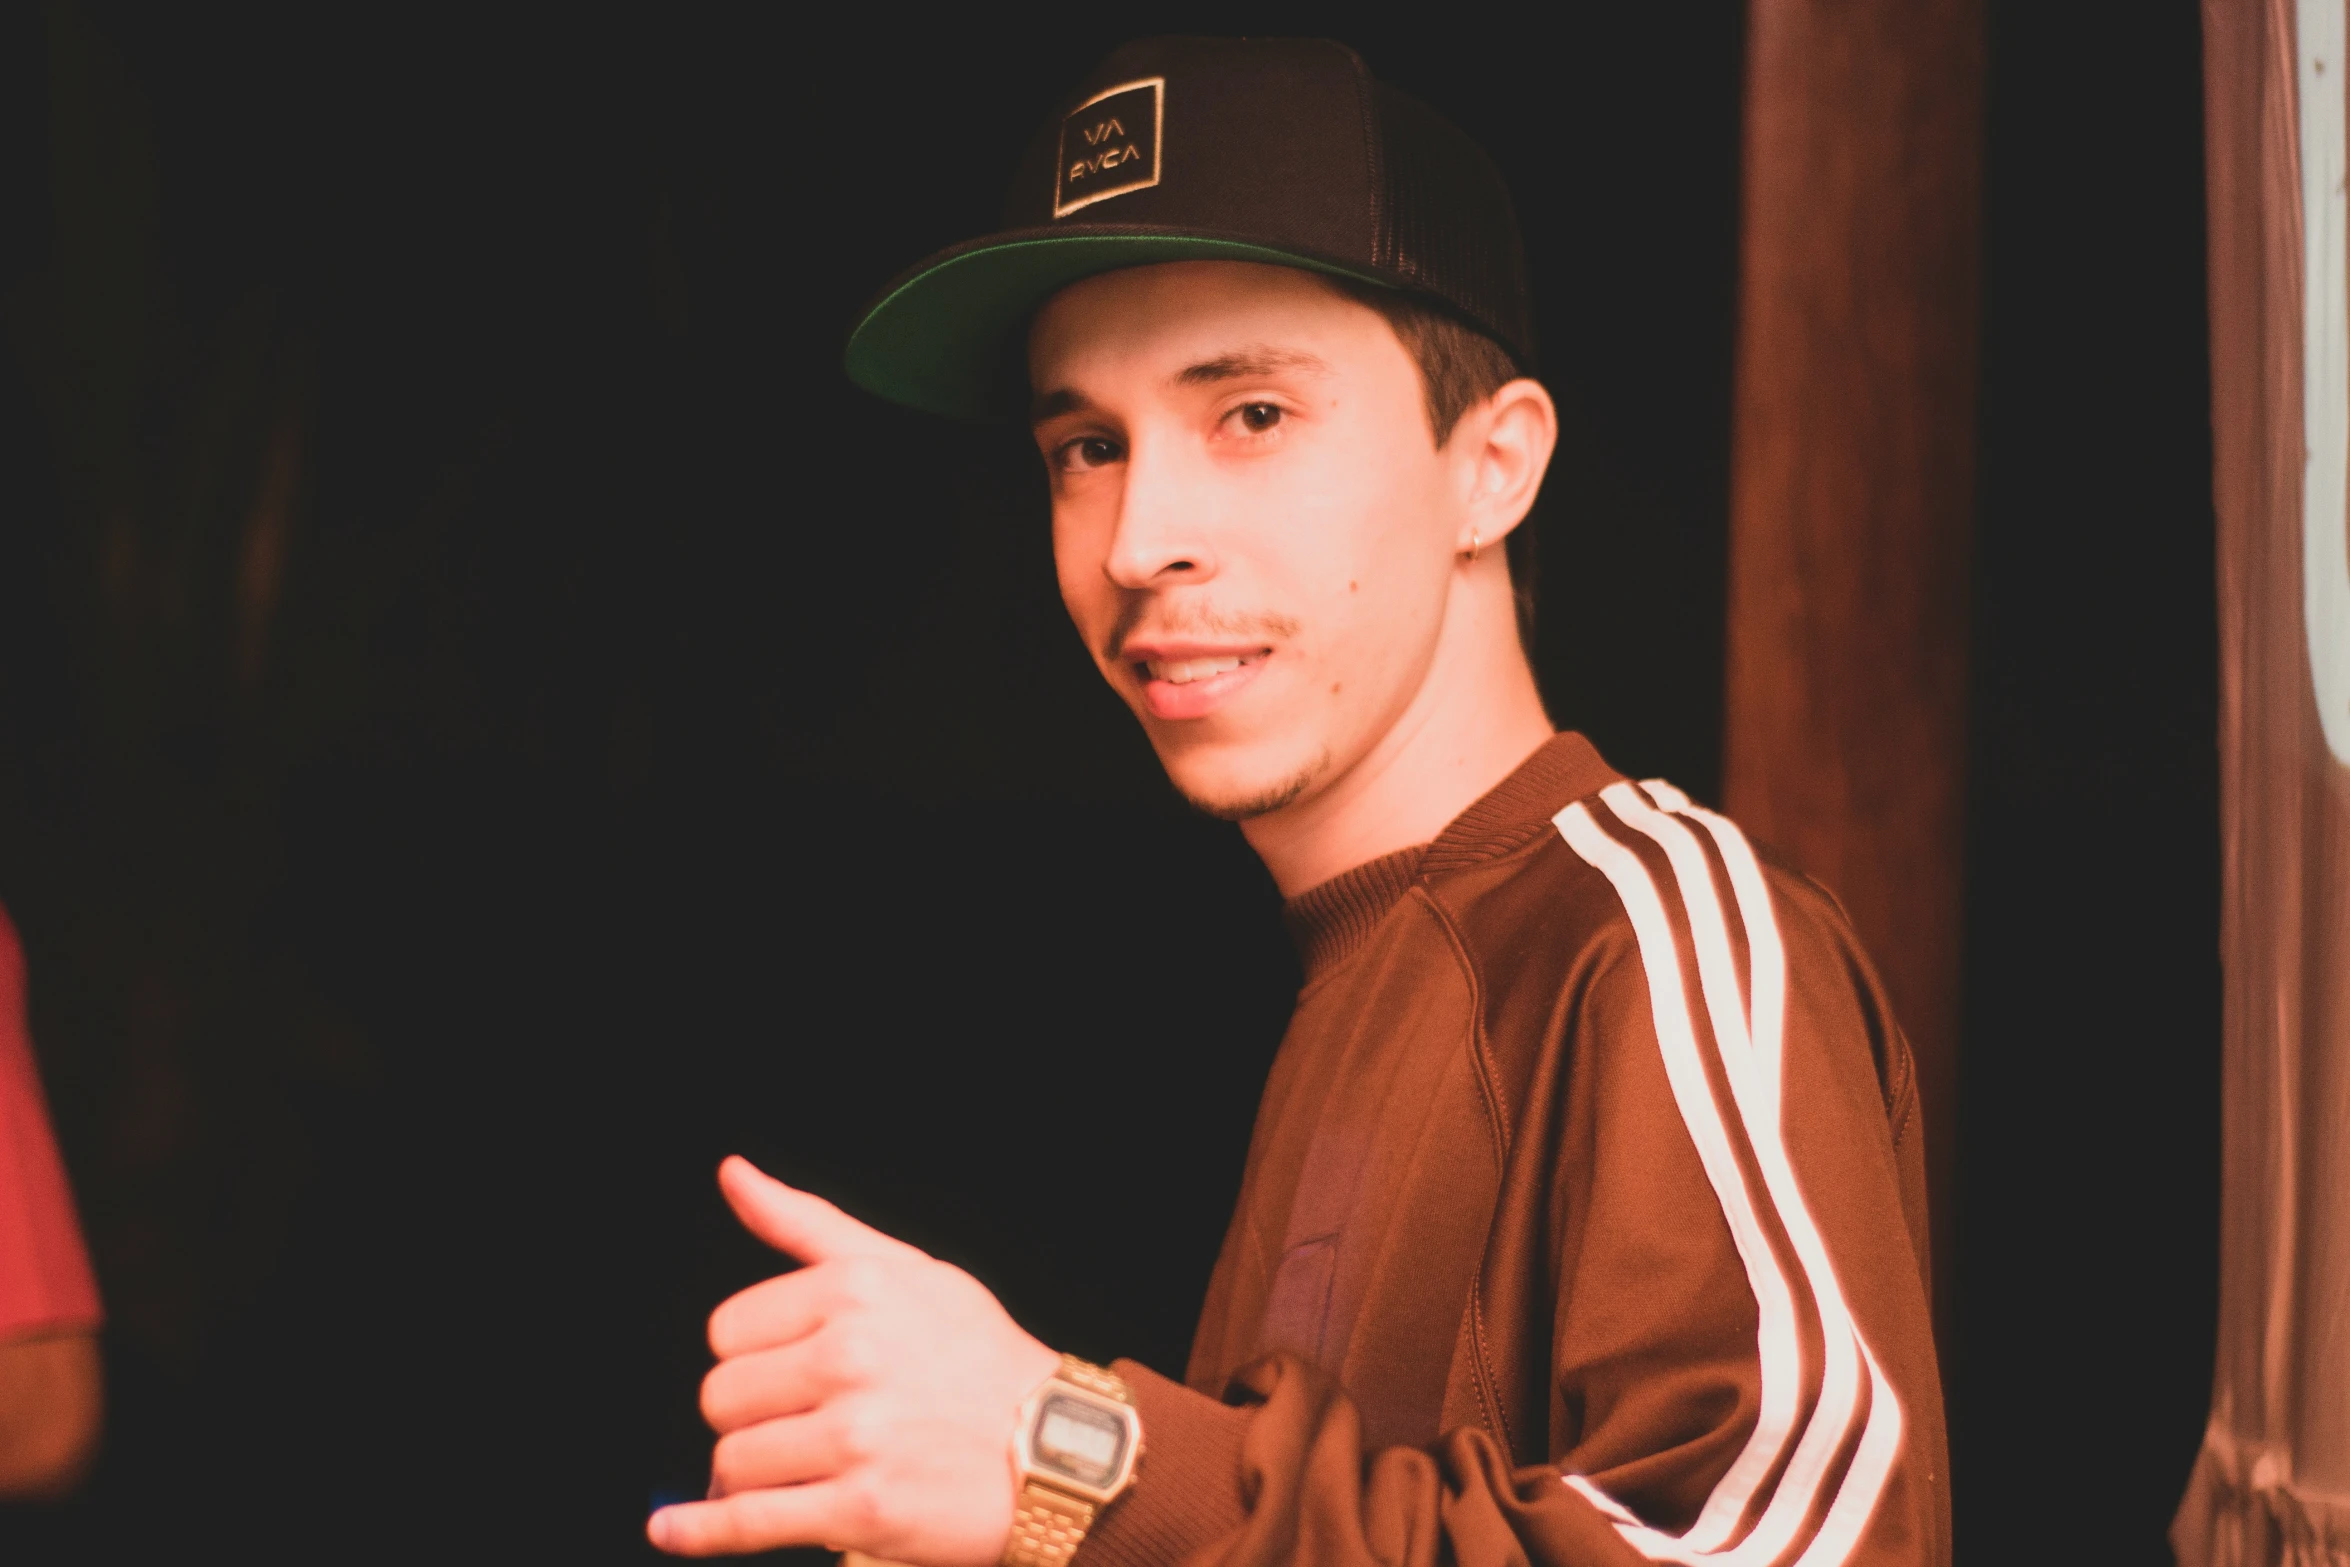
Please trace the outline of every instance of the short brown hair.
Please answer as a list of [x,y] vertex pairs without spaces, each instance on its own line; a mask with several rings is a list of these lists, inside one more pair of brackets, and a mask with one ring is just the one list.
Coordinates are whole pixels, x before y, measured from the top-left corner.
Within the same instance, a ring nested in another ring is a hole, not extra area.
[[[1384,318],[1419,369],[1430,427],[1437,448],[1444,447],[1464,413],[1525,373],[1507,349],[1491,337],[1432,304],[1392,289],[1337,279],[1340,290]],[[1530,515],[1504,540],[1521,642],[1530,659],[1533,654],[1536,598],[1534,518]]]

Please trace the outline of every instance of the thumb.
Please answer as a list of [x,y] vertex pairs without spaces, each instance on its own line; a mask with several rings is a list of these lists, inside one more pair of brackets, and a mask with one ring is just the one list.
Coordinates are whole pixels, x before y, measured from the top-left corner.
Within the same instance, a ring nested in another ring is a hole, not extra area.
[[904,1244],[857,1221],[828,1201],[773,1179],[738,1154],[723,1161],[718,1172],[719,1187],[743,1226],[765,1243],[810,1265],[845,1257],[907,1249]]

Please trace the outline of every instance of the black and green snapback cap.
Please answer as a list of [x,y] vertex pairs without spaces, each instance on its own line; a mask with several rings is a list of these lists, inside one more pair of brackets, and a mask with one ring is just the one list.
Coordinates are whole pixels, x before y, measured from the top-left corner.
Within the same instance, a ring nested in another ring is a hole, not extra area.
[[1231,259],[1293,266],[1413,293],[1498,341],[1524,370],[1535,366],[1523,247],[1507,187],[1475,142],[1423,104],[1375,80],[1351,49],[1326,39],[1159,37],[1126,44],[1093,71],[1045,126],[1016,175],[1000,231],[937,252],[894,280],[863,313],[849,337],[845,363],[852,382],[884,398],[920,410],[976,420],[1018,414],[1025,408],[1025,333],[1034,311],[1063,286],[1112,269],[1179,260]]

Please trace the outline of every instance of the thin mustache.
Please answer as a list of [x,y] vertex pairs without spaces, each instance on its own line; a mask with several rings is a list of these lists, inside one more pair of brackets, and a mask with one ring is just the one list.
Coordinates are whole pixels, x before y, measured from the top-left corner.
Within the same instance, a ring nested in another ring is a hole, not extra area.
[[1170,612],[1166,606],[1138,596],[1125,606],[1104,645],[1104,662],[1122,662],[1123,650],[1148,617],[1152,621],[1151,630],[1158,635],[1170,637],[1228,638],[1259,637],[1275,641],[1295,636],[1299,623],[1289,617],[1272,614],[1227,615],[1207,608],[1189,608]]

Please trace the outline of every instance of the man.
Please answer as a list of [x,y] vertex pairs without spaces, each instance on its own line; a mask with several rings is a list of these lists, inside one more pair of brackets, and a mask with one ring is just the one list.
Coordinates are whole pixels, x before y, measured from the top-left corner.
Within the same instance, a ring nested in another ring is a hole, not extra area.
[[[1633,785],[1545,717],[1522,641],[1523,523],[1556,438],[1552,402],[1533,378],[1522,260],[1505,190],[1473,144],[1325,41],[1164,39],[1120,49],[1069,99],[1014,188],[1012,229],[934,256],[884,295],[851,338],[850,374],[871,390],[946,414],[1025,405],[1050,477],[1058,581],[1074,624],[1186,796],[1239,825],[1289,900],[1306,980],[1270,1081],[1184,1386],[1125,1360],[1105,1369],[1062,1358],[1017,1327],[977,1282],[732,1159],[719,1179],[746,1225],[806,1266],[734,1296],[712,1316],[713,1499],[664,1509],[648,1525],[657,1545],[693,1555],[819,1542],[935,1567],[1173,1562],[1944,1562],[1948,1529],[1937,1375],[1927,1319],[1918,1120],[1907,1047],[1833,900],[1666,784]],[[1081,1160],[1098,1127],[1072,1103],[1039,1105],[1037,1158]]]

